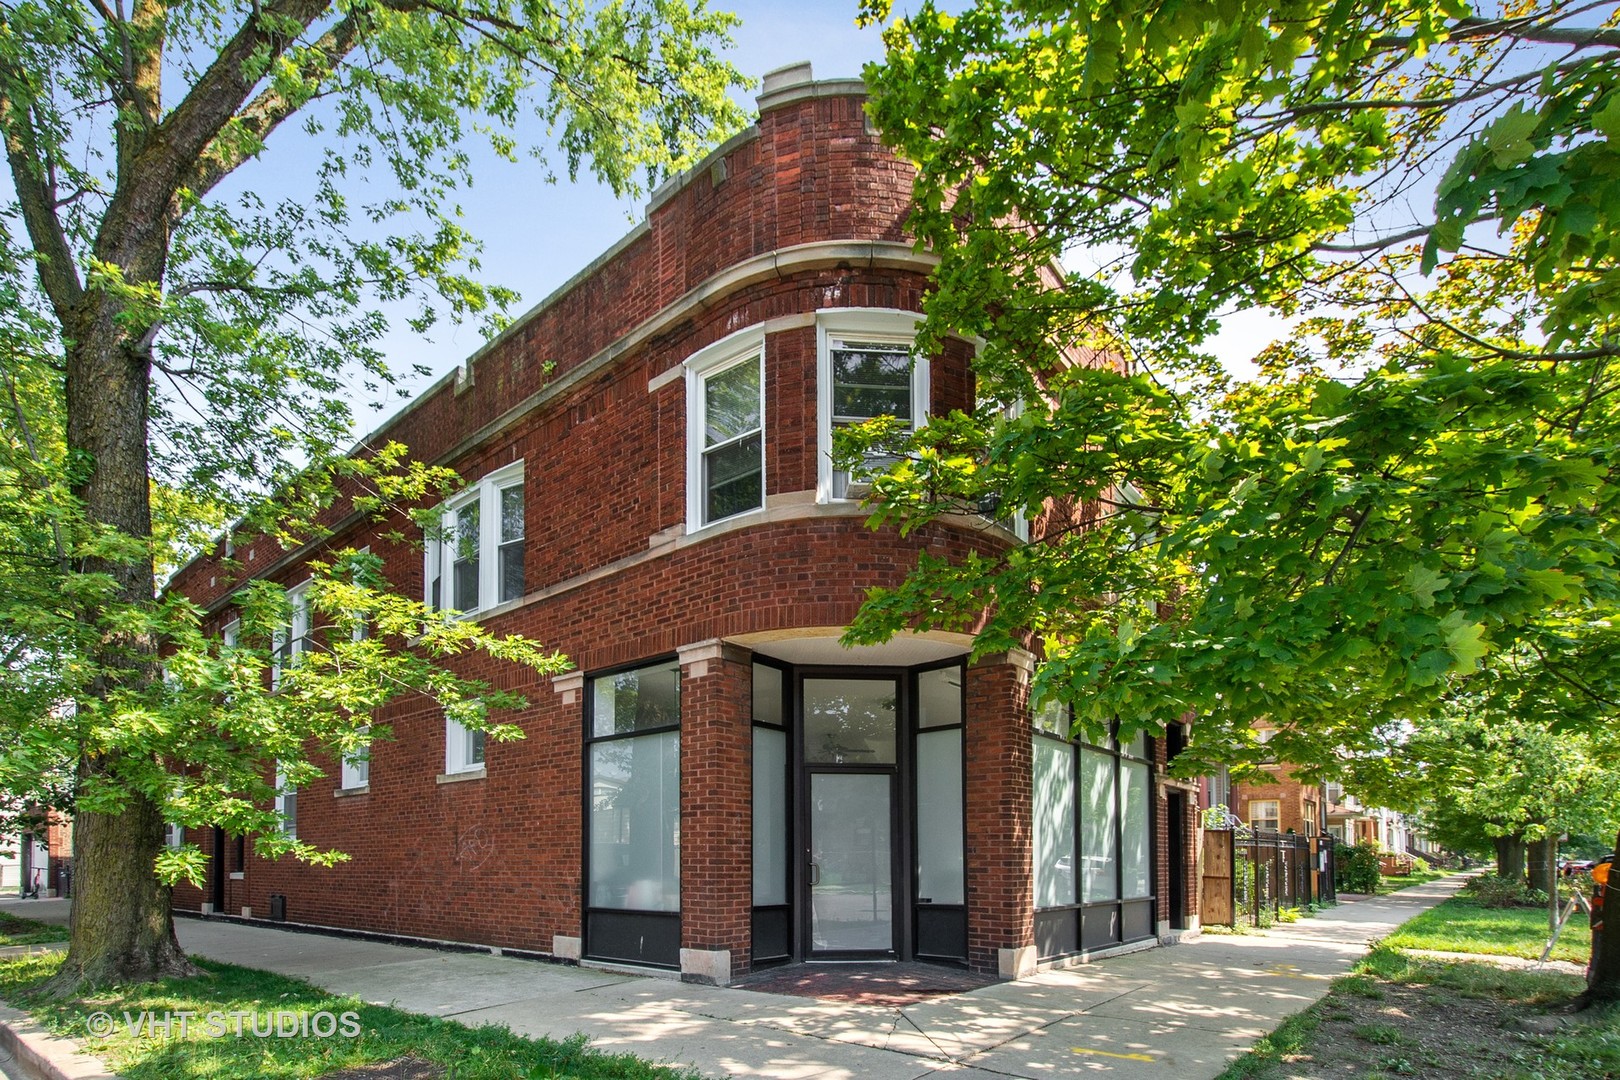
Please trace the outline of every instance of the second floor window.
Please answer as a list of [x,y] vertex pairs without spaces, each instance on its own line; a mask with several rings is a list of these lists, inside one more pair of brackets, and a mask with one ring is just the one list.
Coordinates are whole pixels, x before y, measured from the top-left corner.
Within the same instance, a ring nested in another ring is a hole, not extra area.
[[[273,639],[273,655],[271,671],[271,689],[279,688],[284,667],[288,667],[311,645],[311,611],[308,599],[309,581],[286,590],[286,598],[290,611],[288,624],[274,632]],[[235,644],[233,639],[227,644]]]
[[492,473],[444,505],[436,534],[426,537],[426,602],[433,608],[473,613],[522,597],[525,593],[524,555],[525,549],[525,496],[523,466],[520,462]]
[[914,328],[921,317],[906,311],[867,309],[825,309],[818,312],[818,439],[820,447],[819,501],[860,498],[870,477],[887,469],[895,459],[879,450],[867,453],[862,467],[852,472],[831,468],[832,434],[835,430],[881,417],[893,417],[913,431],[925,422],[929,405],[929,364],[913,355]]
[[765,502],[764,371],[764,337],[762,328],[754,327],[732,335],[704,349],[686,361],[688,413],[688,529],[694,529],[764,507]]

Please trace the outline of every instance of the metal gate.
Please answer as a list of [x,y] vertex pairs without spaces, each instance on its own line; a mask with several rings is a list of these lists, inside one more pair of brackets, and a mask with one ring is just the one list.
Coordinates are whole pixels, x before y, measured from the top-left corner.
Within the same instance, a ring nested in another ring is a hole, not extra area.
[[1204,831],[1200,920],[1204,925],[1234,925],[1239,919],[1257,926],[1269,923],[1281,908],[1297,908],[1319,901],[1332,899],[1333,849],[1331,836],[1311,837],[1297,834],[1245,829]]

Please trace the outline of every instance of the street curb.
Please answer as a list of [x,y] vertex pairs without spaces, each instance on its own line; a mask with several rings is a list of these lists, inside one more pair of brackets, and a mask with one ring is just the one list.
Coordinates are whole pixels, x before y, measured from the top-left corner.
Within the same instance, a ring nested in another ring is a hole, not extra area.
[[118,1080],[117,1074],[109,1071],[101,1060],[81,1052],[77,1043],[72,1040],[48,1034],[28,1013],[0,1005],[0,1054],[16,1062],[27,1076],[42,1080]]

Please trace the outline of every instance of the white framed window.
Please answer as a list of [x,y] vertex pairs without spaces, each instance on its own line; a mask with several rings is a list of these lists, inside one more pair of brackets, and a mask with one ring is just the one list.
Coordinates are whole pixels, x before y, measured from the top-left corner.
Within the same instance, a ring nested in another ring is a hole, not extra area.
[[454,720],[446,718],[446,774],[455,774],[484,769],[486,752],[486,741],[485,732],[468,728]]
[[276,813],[280,819],[280,829],[283,834],[295,838],[297,834],[297,788],[290,785],[280,762],[278,760],[275,776],[276,793],[274,807]]
[[271,675],[271,689],[278,689],[284,667],[290,667],[299,655],[311,646],[311,615],[308,599],[309,579],[297,586],[287,589],[286,598],[290,609],[289,624],[273,632],[273,657]]
[[1280,800],[1250,800],[1248,806],[1251,827],[1256,830],[1276,832],[1280,830]]
[[524,596],[525,498],[523,462],[518,462],[495,471],[445,503],[440,514],[438,534],[428,536],[425,545],[425,601],[431,608],[471,614]]
[[167,823],[165,827],[165,845],[172,850],[179,850],[185,843],[185,826],[174,823]]
[[369,735],[369,725],[361,729],[368,737],[365,746],[354,753],[342,756],[340,772],[341,785],[344,790],[369,787],[370,748]]
[[[882,416],[895,416],[914,430],[926,422],[929,402],[929,366],[926,359],[913,356],[913,342],[921,314],[891,309],[842,308],[817,311],[818,502],[858,498],[864,493],[863,477],[832,468],[832,433],[834,429]],[[885,454],[868,454],[867,469],[880,473],[891,461]]]
[[238,647],[240,639],[240,619],[233,619],[223,627],[221,635],[222,642],[224,649],[234,649]]
[[694,531],[712,523],[764,507],[765,500],[764,379],[764,333],[762,325],[736,332],[696,353],[686,361],[687,425],[687,487],[688,531]]

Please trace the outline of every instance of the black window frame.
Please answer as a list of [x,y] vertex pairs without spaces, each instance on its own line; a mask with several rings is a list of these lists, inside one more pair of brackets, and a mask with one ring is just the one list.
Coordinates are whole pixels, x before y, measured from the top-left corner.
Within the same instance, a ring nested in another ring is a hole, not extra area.
[[[593,820],[592,777],[592,748],[598,744],[681,732],[682,671],[677,655],[665,655],[591,672],[583,680],[582,800],[581,869],[582,956],[586,959],[679,971],[682,909],[685,902],[683,880],[680,904],[674,912],[600,907],[592,905],[591,857]],[[662,668],[673,664],[676,675],[676,723],[600,735],[595,735],[596,681],[639,670]],[[638,955],[626,955],[629,949],[615,948],[615,944],[637,940]],[[681,811],[677,794],[677,819]],[[650,936],[653,948],[645,947]],[[684,852],[677,851],[678,861]]]

